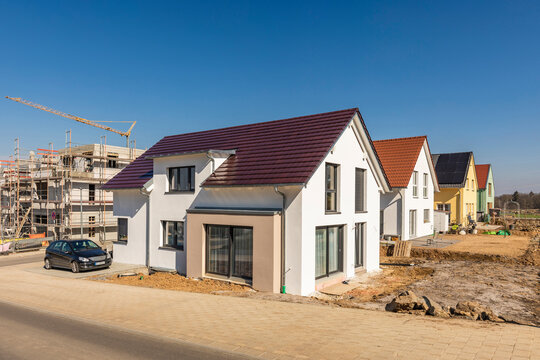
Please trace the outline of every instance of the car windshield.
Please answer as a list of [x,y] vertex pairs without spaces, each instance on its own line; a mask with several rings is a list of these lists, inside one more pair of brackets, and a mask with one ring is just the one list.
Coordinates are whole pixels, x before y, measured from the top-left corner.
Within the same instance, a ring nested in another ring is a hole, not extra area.
[[79,241],[73,241],[72,240],[71,245],[74,251],[84,250],[89,249],[99,249],[98,245],[92,241],[88,240],[81,240]]

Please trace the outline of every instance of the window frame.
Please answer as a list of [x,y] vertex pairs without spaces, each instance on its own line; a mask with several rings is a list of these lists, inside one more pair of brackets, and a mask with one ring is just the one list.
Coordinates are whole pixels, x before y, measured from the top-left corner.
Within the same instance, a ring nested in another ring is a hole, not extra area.
[[[334,214],[339,213],[339,191],[340,187],[339,185],[340,179],[339,172],[340,164],[328,163],[328,161],[325,165],[325,189],[324,198],[325,214]],[[329,167],[333,169],[334,173],[334,189],[329,189]],[[328,209],[328,194],[335,194],[334,201],[334,209]]]
[[[169,220],[162,220],[162,242],[161,246],[164,248],[170,248],[182,251],[184,251],[185,247],[185,221]],[[174,230],[176,234],[178,231],[178,224],[182,224],[182,234],[181,245],[177,237],[174,244],[169,244],[165,242],[168,240],[168,228],[169,230],[168,223],[174,223]]]
[[88,219],[89,224],[88,231],[88,236],[94,238],[96,235],[96,231],[95,226],[91,226],[91,225],[95,225],[96,217],[94,216],[89,216]]
[[[363,213],[367,212],[367,170],[360,168],[355,168],[355,213]],[[362,191],[361,208],[358,207],[359,203],[358,202],[358,183],[359,173],[361,174],[362,182]]]
[[[196,173],[194,164],[189,166],[171,167],[167,168],[167,184],[169,193],[193,193],[195,190],[195,183]],[[180,174],[181,169],[188,169],[188,179],[189,189],[179,189],[181,179]],[[175,177],[176,181],[173,185],[173,179],[172,172],[174,171],[176,172]]]
[[428,198],[428,184],[429,180],[428,173],[423,173],[423,198],[426,199]]
[[95,201],[96,189],[96,185],[94,184],[89,184],[88,193],[88,201]]
[[412,192],[413,198],[417,198],[419,197],[418,184],[418,171],[413,171],[412,178],[413,191]]
[[[430,223],[430,209],[424,209],[423,216],[424,214],[424,223]],[[427,215],[426,217],[426,213],[427,211]]]
[[[129,238],[129,219],[126,217],[118,217],[117,220],[117,242],[122,243],[127,243]],[[120,227],[121,229],[120,223],[121,221],[125,221],[125,229],[126,234],[125,235],[125,239],[121,239],[120,236],[121,238]]]
[[355,242],[354,261],[354,265],[355,269],[365,268],[366,256],[365,248],[366,246],[366,237],[367,233],[366,232],[367,222],[360,222],[355,224]]
[[[343,272],[344,262],[344,225],[330,225],[328,226],[317,226],[315,229],[315,236],[314,240],[316,240],[316,234],[317,230],[322,229],[326,229],[326,237],[325,241],[326,249],[326,273],[322,275],[317,276],[316,272],[317,250],[315,245],[315,280],[327,278],[334,274]],[[329,272],[329,261],[330,257],[329,250],[329,228],[337,228],[338,238],[338,244],[337,248],[338,254],[338,265],[336,271]]]
[[[204,253],[205,261],[205,273],[207,274],[224,277],[228,279],[242,279],[249,282],[253,281],[253,263],[254,227],[249,226],[225,225],[221,224],[205,224],[204,226],[206,235],[205,236],[205,249]],[[208,252],[210,248],[209,227],[216,227],[227,228],[229,233],[228,244],[228,265],[227,274],[209,271],[210,265],[209,267],[210,258]],[[246,229],[251,230],[251,277],[247,276],[239,276],[234,274],[235,257],[234,252],[236,248],[234,233],[234,229]]]
[[417,235],[418,229],[418,214],[416,209],[410,209],[409,212],[409,238],[418,236]]

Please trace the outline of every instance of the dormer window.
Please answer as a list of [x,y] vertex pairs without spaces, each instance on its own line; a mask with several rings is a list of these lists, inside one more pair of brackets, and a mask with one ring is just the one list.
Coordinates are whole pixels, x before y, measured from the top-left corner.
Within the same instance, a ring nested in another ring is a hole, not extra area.
[[190,192],[194,191],[195,187],[195,166],[189,166],[187,167],[181,167],[169,168],[168,171],[169,191],[186,191]]

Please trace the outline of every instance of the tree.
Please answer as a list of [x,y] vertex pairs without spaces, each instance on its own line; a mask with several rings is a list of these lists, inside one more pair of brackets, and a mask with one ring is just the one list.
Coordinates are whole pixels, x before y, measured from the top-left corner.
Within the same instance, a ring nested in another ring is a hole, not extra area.
[[512,201],[519,202],[519,192],[517,190],[513,193],[512,197]]

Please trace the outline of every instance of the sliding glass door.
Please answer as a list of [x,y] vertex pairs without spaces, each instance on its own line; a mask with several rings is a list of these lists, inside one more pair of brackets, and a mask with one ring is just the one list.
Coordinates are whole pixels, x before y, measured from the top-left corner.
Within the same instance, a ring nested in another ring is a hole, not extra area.
[[247,279],[252,279],[253,257],[253,229],[250,227],[240,227],[217,225],[207,225],[206,262],[206,272],[229,277],[237,277]]
[[316,228],[315,241],[316,252],[315,275],[316,279],[328,276],[333,273],[342,271],[343,265],[343,226],[331,226],[329,227],[320,227]]

